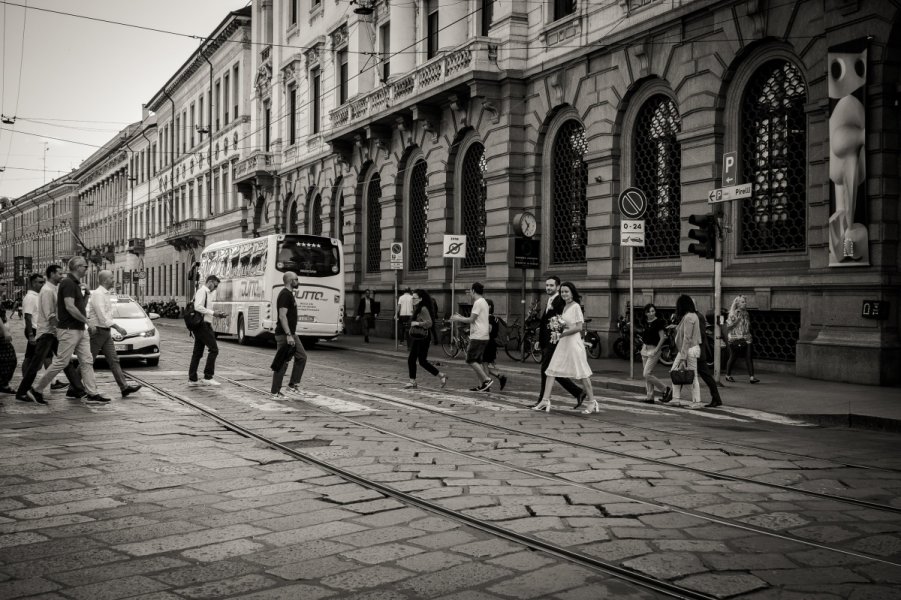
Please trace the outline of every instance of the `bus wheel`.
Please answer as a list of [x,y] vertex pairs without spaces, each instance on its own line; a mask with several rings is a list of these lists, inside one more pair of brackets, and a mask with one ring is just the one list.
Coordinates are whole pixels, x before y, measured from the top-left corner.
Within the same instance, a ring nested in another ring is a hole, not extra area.
[[237,330],[237,340],[240,345],[248,345],[249,341],[245,333],[245,328],[243,315],[239,315],[238,319]]
[[311,348],[315,346],[320,339],[317,337],[309,337],[305,336],[300,338],[301,342],[305,349]]

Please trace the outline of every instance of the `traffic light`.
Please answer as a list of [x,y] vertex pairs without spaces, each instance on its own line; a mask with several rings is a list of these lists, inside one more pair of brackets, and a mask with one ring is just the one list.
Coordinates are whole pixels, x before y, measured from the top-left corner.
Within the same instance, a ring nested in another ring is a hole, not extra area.
[[715,259],[716,231],[716,223],[715,216],[711,214],[691,214],[688,220],[690,224],[697,228],[691,229],[688,234],[691,239],[697,240],[698,243],[690,243],[688,247],[689,252],[697,255],[702,258]]

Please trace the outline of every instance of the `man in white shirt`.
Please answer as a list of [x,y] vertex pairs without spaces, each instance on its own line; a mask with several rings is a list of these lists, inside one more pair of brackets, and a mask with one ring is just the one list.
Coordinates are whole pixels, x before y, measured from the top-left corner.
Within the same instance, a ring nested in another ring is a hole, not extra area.
[[[214,311],[211,307],[213,300],[212,296],[220,282],[219,278],[213,274],[206,278],[205,284],[199,287],[194,296],[193,303],[195,311],[204,315],[203,322],[193,331],[194,339],[194,346],[188,374],[190,383],[195,384],[201,383],[217,387],[220,383],[214,380],[215,364],[218,353],[218,345],[212,326],[213,317],[227,317],[226,313]],[[207,359],[204,371],[204,379],[199,381],[197,372],[205,347],[207,351]]]
[[483,355],[490,338],[489,307],[483,295],[485,290],[480,282],[474,282],[469,291],[473,300],[470,317],[465,317],[456,312],[451,316],[450,321],[470,324],[470,342],[467,354],[466,361],[477,375],[479,384],[469,391],[489,391],[493,381],[486,372],[482,364]]
[[102,352],[119,387],[123,398],[139,390],[143,386],[135,384],[129,385],[122,370],[111,333],[114,329],[121,335],[126,335],[127,331],[114,322],[113,309],[109,291],[114,283],[114,274],[110,271],[104,270],[99,272],[98,277],[99,285],[89,297],[88,325],[90,334],[91,353],[95,361],[99,352]]
[[22,375],[26,372],[34,354],[36,335],[34,323],[38,310],[38,304],[39,293],[45,282],[45,277],[39,272],[29,275],[29,288],[23,300],[23,314],[25,322],[25,329],[24,331],[27,342],[25,353],[22,364]]
[[409,325],[412,318],[414,304],[410,288],[406,288],[398,300],[397,307],[397,313],[399,321],[401,343],[408,344],[408,335]]

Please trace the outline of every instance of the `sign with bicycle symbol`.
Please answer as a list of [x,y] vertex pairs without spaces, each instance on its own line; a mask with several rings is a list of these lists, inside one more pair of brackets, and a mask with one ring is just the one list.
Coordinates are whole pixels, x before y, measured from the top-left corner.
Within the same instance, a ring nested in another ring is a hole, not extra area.
[[466,235],[444,235],[443,244],[443,257],[448,258],[464,258],[466,255]]

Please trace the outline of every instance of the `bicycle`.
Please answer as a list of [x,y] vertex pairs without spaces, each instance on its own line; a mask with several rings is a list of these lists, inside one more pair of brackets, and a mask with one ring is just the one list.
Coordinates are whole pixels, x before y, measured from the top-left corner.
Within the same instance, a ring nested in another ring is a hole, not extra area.
[[454,358],[462,351],[465,355],[468,349],[469,343],[469,328],[463,325],[457,325],[457,328],[452,327],[451,321],[445,320],[445,327],[441,329],[442,337],[441,345],[444,352],[449,358]]
[[506,353],[513,361],[522,361],[522,350],[521,346],[522,336],[522,326],[517,316],[512,323],[508,325],[501,317],[497,317],[500,324],[500,330],[497,341],[499,346],[503,346]]
[[520,347],[522,356],[521,361],[525,362],[530,356],[536,364],[541,362],[543,354],[542,349],[539,343],[539,334],[538,329],[541,325],[537,323],[533,326],[529,326],[527,322],[527,329],[523,335]]
[[589,357],[595,359],[599,359],[601,355],[601,340],[599,334],[594,330],[590,330],[587,325],[592,319],[588,318],[584,320],[582,329],[583,337],[583,344],[585,345],[586,351]]

